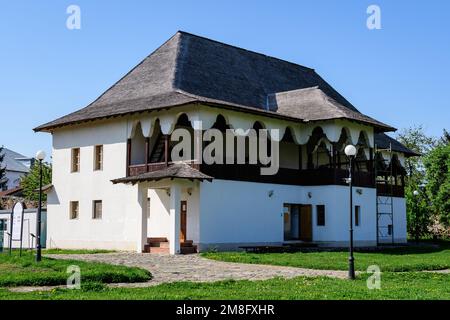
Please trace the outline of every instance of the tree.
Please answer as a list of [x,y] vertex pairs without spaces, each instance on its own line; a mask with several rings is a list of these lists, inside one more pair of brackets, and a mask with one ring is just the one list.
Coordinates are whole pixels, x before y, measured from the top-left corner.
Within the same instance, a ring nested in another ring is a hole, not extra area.
[[445,144],[445,130],[444,132],[444,136],[441,140],[442,142],[427,155],[424,160],[424,165],[426,169],[426,178],[427,194],[430,199],[432,212],[444,226],[449,227],[450,225],[450,139]]
[[[418,125],[402,130],[397,136],[397,140],[407,147],[413,151],[422,155],[425,155],[433,149],[436,144],[436,140],[432,137],[428,137],[425,133],[422,125]],[[418,185],[424,183],[425,174],[425,170],[422,157],[410,157],[405,160],[405,162],[408,178],[406,183],[409,184],[410,183]]]
[[[33,201],[38,201],[39,197],[39,192],[38,192],[40,180],[40,171],[39,164],[37,163],[31,167],[31,171],[21,179],[21,186],[26,199]],[[42,165],[43,182],[43,186],[51,183],[52,177],[52,168],[50,164],[44,163]],[[43,201],[46,201],[46,194],[43,194]]]
[[2,191],[6,185],[8,181],[8,180],[6,177],[6,166],[3,166],[3,163],[5,155],[4,155],[3,151],[4,147],[0,147],[0,191]]
[[[426,197],[427,193],[424,187],[426,174],[423,162],[422,157],[411,157],[404,160],[407,173],[407,177],[405,180],[405,195],[407,211],[407,223],[408,233],[417,239],[428,233],[428,229],[431,222],[431,211],[428,204],[428,200]],[[436,144],[436,139],[427,136],[424,132],[423,126],[419,125],[402,130],[396,137],[398,141],[413,151],[422,155],[426,155]],[[414,195],[415,190],[418,194]]]
[[427,195],[424,189],[419,187],[418,185],[411,184],[406,186],[405,191],[405,195],[407,207],[407,225],[408,233],[415,238],[416,242],[422,237],[429,234],[429,227],[432,221],[430,212],[429,207]]

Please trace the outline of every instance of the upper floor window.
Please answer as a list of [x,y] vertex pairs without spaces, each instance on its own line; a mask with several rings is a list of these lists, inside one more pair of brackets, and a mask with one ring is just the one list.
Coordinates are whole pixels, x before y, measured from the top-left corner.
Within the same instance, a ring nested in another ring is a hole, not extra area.
[[94,200],[93,203],[93,214],[92,218],[95,219],[101,219],[102,217],[102,201],[100,200]]
[[80,148],[74,148],[73,150],[72,148],[71,161],[71,172],[79,172],[80,170]]
[[103,146],[101,145],[97,145],[99,146],[95,146],[94,157],[94,169],[95,171],[99,171],[103,170]]
[[76,219],[78,219],[79,215],[79,202],[77,201],[71,201],[70,204],[70,218],[71,220]]

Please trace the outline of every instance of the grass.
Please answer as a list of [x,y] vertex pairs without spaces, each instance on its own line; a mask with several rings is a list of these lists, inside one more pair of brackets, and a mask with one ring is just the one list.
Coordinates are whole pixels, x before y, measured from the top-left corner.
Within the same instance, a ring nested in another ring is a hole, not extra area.
[[450,300],[450,274],[416,272],[414,273],[383,273],[381,277],[381,290],[368,290],[366,283],[368,274],[362,274],[354,281],[321,277],[312,278],[302,277],[287,280],[280,278],[262,281],[224,281],[212,283],[201,283],[181,282],[144,288],[117,288],[111,289],[99,284],[83,284],[81,290],[56,289],[50,292],[15,293],[0,288],[0,299],[14,299],[67,300],[78,299],[123,300],[127,299],[140,300],[208,300],[212,299],[229,300],[245,299],[252,300],[275,299],[290,300],[321,299],[437,299]]
[[67,272],[67,266],[75,265],[79,267],[81,272],[81,281],[86,282],[108,283],[131,282],[143,282],[151,279],[151,274],[146,270],[133,267],[117,266],[100,263],[86,262],[71,260],[56,260],[44,257],[40,263],[36,263],[33,253],[28,252],[24,252],[21,258],[18,252],[14,251],[10,257],[7,253],[0,254],[0,287],[27,286],[40,286],[65,285],[69,275]]
[[[398,272],[432,270],[441,270],[450,268],[450,242],[446,242],[436,247],[428,246],[416,247],[396,248],[386,249],[380,252],[355,252],[355,270],[366,271],[368,266],[373,265],[378,265],[382,271]],[[307,252],[285,253],[261,253],[227,252],[213,252],[201,254],[202,256],[210,259],[231,262],[235,262],[255,264],[264,264],[297,267],[327,270],[348,270],[348,251],[339,251],[337,252]]]
[[42,250],[43,255],[44,254],[97,254],[112,253],[117,252],[112,250],[94,249],[60,249],[54,248],[56,249],[48,249]]

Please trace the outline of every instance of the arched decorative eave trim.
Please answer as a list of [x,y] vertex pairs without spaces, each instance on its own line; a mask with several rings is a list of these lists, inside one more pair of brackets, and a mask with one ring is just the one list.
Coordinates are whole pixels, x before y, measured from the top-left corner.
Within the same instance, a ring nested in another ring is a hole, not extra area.
[[230,128],[235,130],[240,129],[235,134],[244,135],[248,134],[248,130],[253,128],[254,124],[258,121],[267,130],[271,139],[276,141],[280,141],[286,133],[287,127],[291,130],[293,138],[296,144],[303,145],[307,144],[315,127],[321,127],[329,142],[334,143],[338,142],[341,136],[342,130],[346,131],[348,136],[349,142],[355,145],[357,144],[361,133],[365,136],[370,148],[374,148],[374,128],[369,126],[341,119],[330,120],[326,121],[302,122],[296,122],[254,114],[247,113],[201,105],[192,105],[184,107],[153,111],[144,115],[140,114],[129,118],[128,121],[127,132],[128,138],[133,137],[138,123],[140,123],[144,137],[151,137],[155,126],[156,120],[159,120],[162,134],[172,134],[179,117],[183,114],[186,114],[194,130],[206,130],[211,128],[219,115],[223,116],[227,124]]

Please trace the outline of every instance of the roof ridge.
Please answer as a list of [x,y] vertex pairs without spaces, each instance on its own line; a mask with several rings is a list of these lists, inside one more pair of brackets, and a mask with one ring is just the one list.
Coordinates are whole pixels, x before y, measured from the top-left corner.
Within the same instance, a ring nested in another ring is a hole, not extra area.
[[315,72],[315,69],[293,62],[283,59],[272,56],[259,52],[252,50],[246,49],[241,47],[216,40],[203,36],[202,36],[188,32],[182,30],[178,30],[177,33],[183,34],[195,37],[201,39],[209,41],[215,43],[223,45],[243,51],[262,56],[266,58],[268,58],[276,60],[287,63]]

